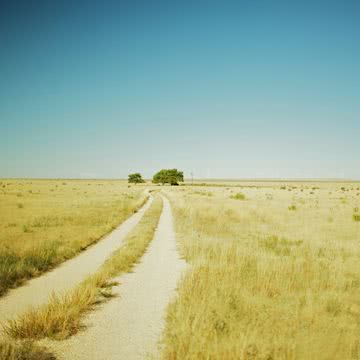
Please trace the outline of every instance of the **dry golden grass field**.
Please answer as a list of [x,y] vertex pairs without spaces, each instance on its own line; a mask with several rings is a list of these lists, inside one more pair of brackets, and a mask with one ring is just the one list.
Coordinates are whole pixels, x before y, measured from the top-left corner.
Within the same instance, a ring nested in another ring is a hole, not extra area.
[[300,183],[255,183],[238,186],[232,182],[222,187],[180,187],[166,191],[173,205],[179,248],[191,266],[179,287],[177,299],[168,307],[166,331],[163,340],[165,347],[162,359],[360,359],[360,183]]
[[[360,358],[360,182],[283,182],[269,181],[188,183],[182,186],[128,186],[124,181],[70,180],[2,180],[0,187],[0,278],[2,291],[53,267],[84,249],[120,223],[144,203],[144,188],[160,190],[168,197],[171,203],[179,251],[189,265],[178,285],[177,294],[167,307],[160,357],[164,360],[276,360],[323,360],[328,359],[355,360]],[[50,349],[40,348],[26,339],[55,338],[59,340],[70,337],[82,328],[82,319],[95,304],[111,297],[112,278],[135,268],[152,240],[162,207],[161,199],[155,195],[155,200],[140,222],[127,237],[125,242],[97,272],[63,297],[53,299],[39,309],[32,309],[4,327],[8,337],[0,342],[0,358],[15,359],[55,359]]]
[[65,260],[70,258],[94,243],[133,213],[144,201],[145,197],[143,193],[144,187],[138,186],[129,187],[125,181],[77,180],[11,180],[1,179],[0,185],[0,295],[4,294],[8,288],[17,286],[27,279],[38,275],[54,267]]

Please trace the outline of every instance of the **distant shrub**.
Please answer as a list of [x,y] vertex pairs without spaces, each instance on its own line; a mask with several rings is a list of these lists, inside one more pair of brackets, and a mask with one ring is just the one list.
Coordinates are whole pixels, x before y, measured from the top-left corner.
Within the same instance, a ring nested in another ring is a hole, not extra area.
[[25,225],[24,224],[22,228],[24,233],[28,233],[32,231],[30,229],[29,226]]
[[281,186],[280,189],[282,190],[286,190],[286,186]]
[[297,209],[296,205],[292,204],[294,205],[291,205],[287,208],[291,211],[296,211]]
[[183,182],[184,180],[184,176],[182,171],[178,171],[177,169],[162,169],[153,176],[152,182],[156,184],[160,184],[164,185],[165,184],[169,184],[174,186],[179,185],[179,182]]
[[245,200],[246,198],[246,196],[242,193],[241,194],[240,192],[235,194],[229,197],[232,199],[239,200]]
[[360,222],[360,214],[358,214],[354,213],[353,216],[353,220],[357,222]]
[[145,183],[145,180],[143,179],[141,174],[139,173],[132,173],[134,174],[129,174],[128,177],[128,182],[131,183],[137,184],[140,183]]
[[353,209],[354,213],[358,213],[359,211],[359,209],[360,208],[356,207]]
[[17,206],[20,210],[21,209],[25,207],[24,206],[22,203],[18,203]]

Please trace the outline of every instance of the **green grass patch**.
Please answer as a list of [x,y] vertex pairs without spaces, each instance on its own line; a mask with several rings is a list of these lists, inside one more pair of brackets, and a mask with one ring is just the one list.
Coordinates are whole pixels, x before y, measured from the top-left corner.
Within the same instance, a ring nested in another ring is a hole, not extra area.
[[246,200],[246,196],[242,193],[239,192],[235,194],[230,196],[231,199],[238,200]]

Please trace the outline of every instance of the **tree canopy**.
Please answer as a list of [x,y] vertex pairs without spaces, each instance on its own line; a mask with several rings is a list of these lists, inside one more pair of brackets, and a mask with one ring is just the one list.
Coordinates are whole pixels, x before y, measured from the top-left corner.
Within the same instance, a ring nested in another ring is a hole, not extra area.
[[179,182],[183,182],[184,181],[183,172],[179,171],[176,169],[162,169],[153,176],[153,183],[157,183],[174,185],[178,185]]
[[146,181],[141,177],[143,176],[139,173],[132,173],[134,174],[129,174],[128,177],[128,181],[129,183],[133,183],[137,184],[139,183],[143,183]]

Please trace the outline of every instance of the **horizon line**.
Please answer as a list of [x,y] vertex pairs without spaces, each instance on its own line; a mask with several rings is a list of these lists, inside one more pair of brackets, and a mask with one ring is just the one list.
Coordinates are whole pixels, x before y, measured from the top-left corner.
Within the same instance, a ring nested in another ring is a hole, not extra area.
[[[239,182],[360,182],[360,179],[342,178],[237,178],[185,178],[183,182],[200,181],[208,181],[212,182],[216,181]],[[96,177],[92,178],[80,177],[0,177],[0,180],[65,180],[87,181],[102,180],[125,181],[129,180],[125,177],[121,177],[117,178],[113,177]],[[151,181],[151,178],[144,178],[145,181]]]

